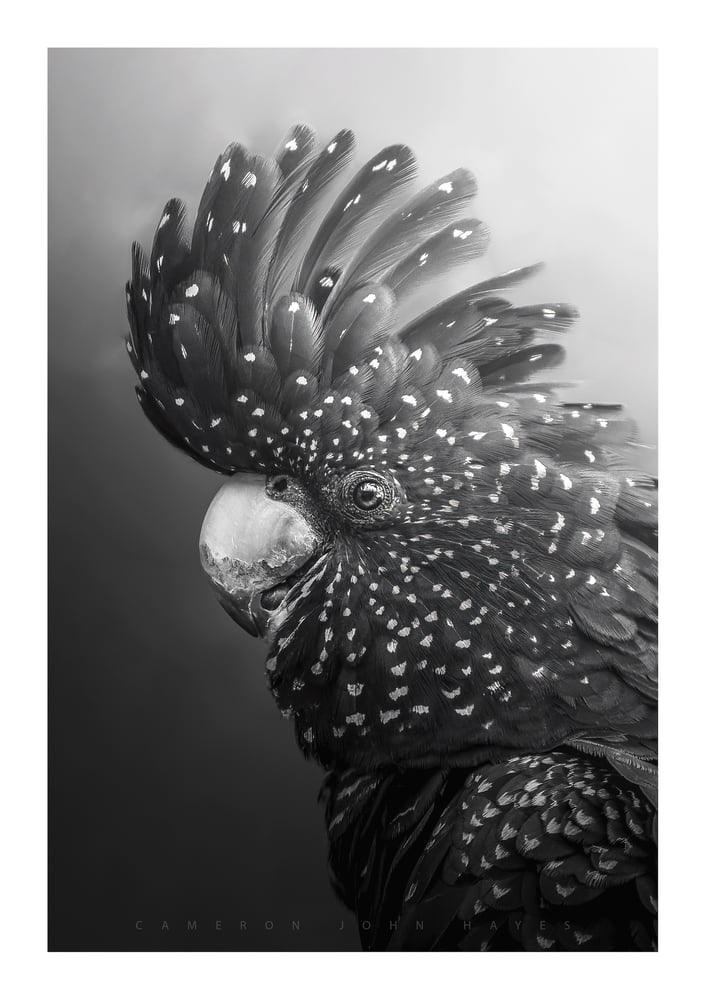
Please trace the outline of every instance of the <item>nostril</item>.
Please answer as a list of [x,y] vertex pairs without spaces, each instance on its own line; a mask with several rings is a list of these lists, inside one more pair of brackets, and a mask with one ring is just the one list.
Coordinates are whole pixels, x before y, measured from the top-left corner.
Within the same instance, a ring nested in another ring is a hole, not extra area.
[[275,476],[269,483],[270,491],[276,495],[281,495],[285,493],[288,487],[288,477],[283,475],[279,476]]

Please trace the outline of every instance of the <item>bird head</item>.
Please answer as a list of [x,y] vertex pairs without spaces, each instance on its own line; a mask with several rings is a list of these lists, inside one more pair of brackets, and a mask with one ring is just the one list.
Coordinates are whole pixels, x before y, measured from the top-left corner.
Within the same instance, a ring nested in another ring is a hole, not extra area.
[[406,146],[389,146],[356,173],[310,236],[311,215],[350,157],[353,136],[345,131],[317,152],[312,131],[297,125],[270,162],[232,145],[218,158],[200,205],[190,243],[185,236],[182,203],[169,201],[158,226],[150,261],[137,247],[128,289],[129,351],[140,379],[137,398],[160,433],[202,463],[228,477],[206,512],[200,535],[201,562],[221,604],[238,624],[266,641],[268,681],[283,715],[294,718],[300,746],[327,766],[371,767],[480,759],[491,752],[552,747],[570,738],[638,742],[654,733],[654,483],[629,461],[633,430],[618,408],[562,403],[558,384],[540,380],[564,355],[552,338],[574,321],[576,310],[559,302],[517,307],[500,295],[534,272],[526,267],[480,283],[410,318],[404,314],[415,293],[452,265],[467,263],[484,249],[488,234],[480,222],[462,214],[476,187],[468,171],[454,171],[392,210],[391,206],[414,175],[414,158]]

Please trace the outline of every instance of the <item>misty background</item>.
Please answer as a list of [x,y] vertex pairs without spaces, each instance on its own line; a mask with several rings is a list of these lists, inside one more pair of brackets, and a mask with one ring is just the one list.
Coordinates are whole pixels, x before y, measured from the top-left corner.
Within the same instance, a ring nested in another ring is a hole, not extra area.
[[[406,141],[417,153],[420,185],[460,165],[471,167],[480,185],[473,212],[491,227],[490,253],[449,280],[449,291],[507,269],[545,259],[545,272],[512,296],[518,301],[569,301],[581,309],[582,321],[564,338],[570,354],[562,375],[584,383],[567,398],[626,403],[648,445],[656,444],[656,54],[649,50],[143,50],[52,50],[49,55],[50,835],[50,948],[61,950],[358,949],[354,919],[336,900],[328,882],[323,814],[316,801],[322,775],[296,748],[291,724],[281,719],[264,681],[265,647],[238,629],[218,606],[200,569],[197,543],[202,516],[222,479],[168,446],[142,417],[123,340],[127,327],[124,298],[132,239],[149,244],[167,198],[180,195],[193,214],[214,159],[232,139],[264,154],[273,150],[290,124],[306,121],[326,140],[345,125],[358,136],[357,167],[389,142]],[[656,450],[640,450],[641,466],[656,473]]]

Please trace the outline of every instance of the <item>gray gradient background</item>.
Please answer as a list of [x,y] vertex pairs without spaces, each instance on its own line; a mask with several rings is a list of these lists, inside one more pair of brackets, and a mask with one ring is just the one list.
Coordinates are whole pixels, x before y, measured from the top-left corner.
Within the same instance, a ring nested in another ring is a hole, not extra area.
[[[193,210],[216,154],[233,138],[266,153],[294,121],[307,121],[326,139],[346,125],[359,135],[359,163],[391,141],[406,141],[417,152],[423,182],[458,165],[469,165],[480,181],[475,213],[492,227],[492,250],[448,288],[543,258],[550,266],[521,293],[526,301],[565,300],[580,306],[583,320],[568,337],[567,375],[585,381],[576,396],[626,403],[641,426],[643,441],[656,441],[656,55],[650,50],[530,50],[52,50],[49,59],[50,683],[50,946],[55,949],[175,949],[357,948],[354,924],[328,888],[323,817],[316,801],[321,774],[299,756],[289,724],[281,720],[265,687],[263,646],[236,629],[214,601],[199,568],[197,541],[202,515],[220,479],[168,447],[144,420],[134,397],[134,380],[122,340],[127,327],[123,293],[132,238],[148,244],[166,198],[181,195]],[[656,452],[645,450],[641,463],[656,472]],[[298,935],[286,930],[294,918],[302,923]],[[198,920],[197,932],[185,930],[186,919]]]

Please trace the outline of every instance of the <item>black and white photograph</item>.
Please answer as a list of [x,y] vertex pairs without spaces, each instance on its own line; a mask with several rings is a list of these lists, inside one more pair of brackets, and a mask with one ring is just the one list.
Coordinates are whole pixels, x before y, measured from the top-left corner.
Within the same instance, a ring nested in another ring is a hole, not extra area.
[[60,950],[290,950],[649,951],[657,947],[656,56],[650,50],[57,50],[49,53],[50,647],[50,948]]
[[[187,9],[176,0],[146,8],[40,19],[4,69],[9,143],[4,281],[9,341],[7,572],[3,746],[6,815],[3,995],[98,997],[428,994],[444,990],[595,997],[662,996],[672,980],[667,962],[697,954],[700,807],[699,532],[701,166],[695,146],[696,32],[687,18],[680,55],[667,30],[673,15],[618,2],[581,13],[549,2],[531,9],[341,7]],[[667,669],[658,685],[658,618]],[[658,782],[659,722],[667,752]],[[665,819],[658,850],[658,789]],[[658,528],[665,576],[658,588]]]

